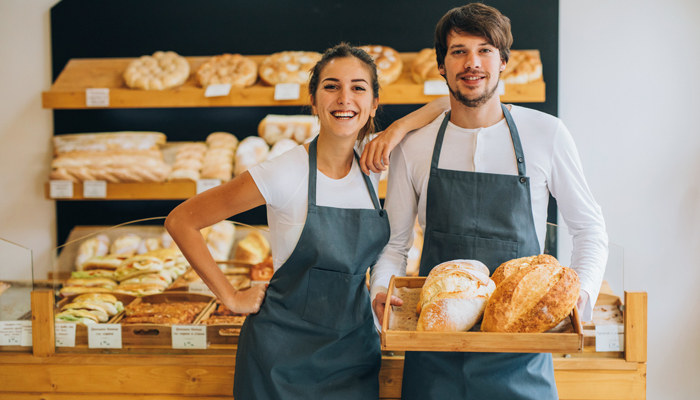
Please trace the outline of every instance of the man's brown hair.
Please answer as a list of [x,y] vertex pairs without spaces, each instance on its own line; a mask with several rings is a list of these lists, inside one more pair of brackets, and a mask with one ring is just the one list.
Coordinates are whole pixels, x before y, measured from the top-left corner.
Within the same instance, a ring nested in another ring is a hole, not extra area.
[[444,15],[436,26],[435,35],[435,46],[438,65],[442,67],[447,51],[447,37],[453,31],[486,38],[488,42],[499,50],[501,60],[508,61],[513,40],[509,18],[503,15],[495,8],[479,3],[472,3],[464,6],[453,8]]

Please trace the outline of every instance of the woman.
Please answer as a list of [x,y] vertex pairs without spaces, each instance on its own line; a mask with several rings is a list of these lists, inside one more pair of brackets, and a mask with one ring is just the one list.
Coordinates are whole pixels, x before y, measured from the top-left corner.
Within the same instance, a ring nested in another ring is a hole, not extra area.
[[[234,397],[238,399],[310,399],[314,398],[357,399],[379,398],[378,376],[381,360],[379,341],[374,325],[365,280],[365,273],[389,240],[389,223],[376,195],[377,174],[372,180],[361,172],[354,148],[373,132],[373,121],[378,105],[378,82],[375,64],[365,52],[344,43],[328,50],[312,71],[309,89],[313,112],[318,116],[321,127],[319,136],[306,146],[300,146],[253,168],[226,184],[202,193],[179,206],[168,217],[166,227],[192,265],[217,296],[234,312],[253,313],[244,323],[239,341],[234,382]],[[268,287],[258,286],[239,293],[232,289],[209,254],[198,230],[223,219],[263,204],[267,205],[274,265],[277,269]]]

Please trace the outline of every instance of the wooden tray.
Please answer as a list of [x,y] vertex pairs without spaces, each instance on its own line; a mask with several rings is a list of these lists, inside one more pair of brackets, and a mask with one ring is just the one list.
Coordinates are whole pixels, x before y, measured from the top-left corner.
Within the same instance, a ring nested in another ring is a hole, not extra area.
[[[238,324],[219,324],[207,325],[207,341],[211,344],[237,344],[240,334],[240,330],[243,324],[244,323]],[[200,325],[206,319],[210,317],[217,308],[217,303],[213,302],[209,308],[205,311],[199,321]]]
[[[140,345],[171,346],[172,342],[172,334],[171,325],[159,324],[128,324],[122,326],[122,345]],[[152,295],[144,296],[136,300],[135,305],[140,302],[151,303],[195,302],[207,302],[207,304],[190,325],[198,324],[201,319],[203,314],[210,308],[215,299],[214,297],[202,294],[178,292],[168,292]],[[125,314],[115,322],[119,324]]]
[[[575,306],[570,316],[572,322],[574,333],[514,333],[468,332],[425,332],[392,330],[388,329],[393,313],[393,306],[385,307],[381,336],[381,349],[387,351],[433,351],[456,352],[506,352],[529,353],[577,353],[583,351],[583,337],[580,319]],[[421,288],[425,281],[426,277],[392,277],[388,292],[389,299],[395,288]]]

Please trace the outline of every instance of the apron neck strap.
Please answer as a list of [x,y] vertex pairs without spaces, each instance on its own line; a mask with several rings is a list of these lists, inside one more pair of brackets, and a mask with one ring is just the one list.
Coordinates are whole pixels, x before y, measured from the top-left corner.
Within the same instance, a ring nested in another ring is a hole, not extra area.
[[[316,207],[317,173],[317,145],[318,135],[310,142],[309,149],[309,163],[308,196],[308,203],[309,207]],[[363,173],[362,174],[366,185],[370,194],[375,209],[382,210],[376,193],[368,176]],[[359,157],[357,153],[353,151],[354,155],[359,165]]]
[[[501,104],[502,109],[510,132],[513,144],[518,171],[518,175],[523,177],[526,176],[526,169],[524,159],[524,155],[517,128],[508,109],[505,105]],[[442,146],[447,125],[450,119],[451,111],[448,111],[439,129],[434,147],[431,165],[431,171],[437,171]]]
[[526,176],[526,168],[524,160],[524,155],[518,131],[516,125],[513,120],[510,112],[507,107],[503,104],[501,104],[502,109],[508,126],[510,131],[514,149],[518,171],[518,175],[524,177]]

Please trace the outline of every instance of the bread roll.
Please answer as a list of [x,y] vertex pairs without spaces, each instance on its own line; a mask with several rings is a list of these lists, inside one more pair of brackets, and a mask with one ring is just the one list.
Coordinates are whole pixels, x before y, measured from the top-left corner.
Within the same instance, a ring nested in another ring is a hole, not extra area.
[[241,141],[236,152],[235,160],[234,175],[237,176],[248,170],[250,168],[266,160],[269,152],[269,147],[265,141],[259,137],[250,136]]
[[555,257],[545,254],[541,254],[536,256],[524,257],[508,261],[502,264],[496,269],[491,277],[497,286],[507,278],[519,270],[531,265],[546,264],[559,265],[559,263]]
[[273,145],[282,139],[292,139],[301,144],[305,143],[310,139],[316,136],[320,130],[320,125],[317,117],[308,115],[277,115],[269,114],[260,123],[258,127],[258,133],[268,144]]
[[258,264],[263,262],[270,252],[270,245],[266,238],[260,233],[256,231],[253,231],[242,240],[238,244],[235,251],[234,259],[238,261],[253,264]]
[[578,276],[572,269],[558,265],[548,264],[526,266],[508,277],[499,285],[493,293],[485,309],[481,330],[485,332],[525,332],[530,333],[545,332],[554,327],[567,316],[575,305],[579,295],[580,285]]
[[79,247],[75,262],[76,271],[82,271],[84,263],[90,259],[97,256],[103,256],[108,254],[110,241],[106,235],[101,234],[88,239],[82,242]]
[[276,142],[272,147],[268,155],[268,160],[278,156],[294,148],[300,144],[291,139],[285,139],[283,138]]
[[430,80],[443,80],[444,78],[440,73],[438,68],[435,49],[433,48],[427,48],[420,51],[412,63],[411,70],[412,79],[417,83],[420,84]]
[[417,331],[455,332],[467,331],[473,327],[480,319],[490,295],[495,289],[495,285],[488,276],[488,270],[481,262],[468,260],[454,260],[436,266],[428,276],[421,290],[421,297],[416,311],[420,314],[417,326]]

